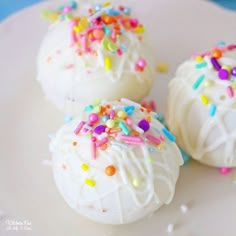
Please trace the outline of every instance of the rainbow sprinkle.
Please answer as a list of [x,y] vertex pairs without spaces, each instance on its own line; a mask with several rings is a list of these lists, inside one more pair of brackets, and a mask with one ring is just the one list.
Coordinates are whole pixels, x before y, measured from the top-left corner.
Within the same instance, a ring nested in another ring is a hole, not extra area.
[[[120,39],[121,37],[129,32],[136,36],[140,42],[142,39],[142,35],[145,30],[143,25],[139,21],[138,19],[130,16],[131,12],[131,8],[123,6],[119,6],[118,9],[112,6],[110,2],[106,2],[102,4],[95,4],[87,10],[87,16],[79,16],[75,15],[74,10],[78,9],[79,7],[75,1],[71,1],[69,4],[60,6],[54,11],[44,11],[43,16],[51,22],[62,21],[67,21],[71,31],[70,33],[71,37],[71,46],[75,46],[77,49],[77,55],[81,56],[85,54],[89,54],[95,56],[99,56],[95,45],[100,44],[101,48],[105,51],[103,60],[105,69],[109,71],[113,69],[112,57],[114,54],[119,57],[127,52],[127,46],[122,43]],[[147,63],[145,59],[140,56],[134,66],[134,71],[143,72]],[[72,69],[74,65],[70,64],[66,65],[66,69]],[[52,60],[48,58],[49,62]]]
[[[236,49],[236,44],[227,45],[222,42],[217,44],[217,46],[213,47],[211,51],[198,55],[194,55],[195,60],[196,64],[195,65],[195,69],[204,71],[196,80],[192,85],[192,89],[196,91],[200,88],[203,83],[205,87],[210,87],[214,86],[214,80],[219,79],[223,81],[228,81],[225,84],[225,92],[228,98],[231,99],[234,97],[234,91],[236,88],[235,80],[236,78],[236,65],[234,66],[226,65],[222,65],[221,60],[225,53]],[[204,105],[209,106],[209,116],[214,117],[217,111],[217,107],[208,95],[204,94],[201,94],[201,89],[200,92],[200,100]],[[209,77],[207,73],[206,66],[210,70],[214,70],[217,74],[217,78],[207,78]],[[226,96],[222,94],[219,99],[223,101],[221,98]]]

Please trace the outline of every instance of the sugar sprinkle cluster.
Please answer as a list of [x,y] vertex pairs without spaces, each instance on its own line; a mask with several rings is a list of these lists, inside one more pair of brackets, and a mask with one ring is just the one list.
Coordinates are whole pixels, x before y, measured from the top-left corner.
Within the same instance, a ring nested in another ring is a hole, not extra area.
[[[102,48],[106,53],[103,58],[104,62],[104,66],[106,70],[111,70],[113,65],[112,58],[113,55],[121,56],[126,53],[128,49],[126,44],[122,42],[118,39],[127,33],[125,32],[130,32],[135,35],[136,35],[138,40],[142,41],[142,34],[145,30],[144,27],[137,18],[133,18],[130,16],[131,12],[131,8],[123,6],[119,6],[117,10],[109,1],[101,4],[96,4],[87,10],[88,16],[80,16],[74,15],[73,11],[79,7],[76,1],[71,1],[69,4],[60,6],[54,12],[44,11],[43,16],[52,22],[59,21],[68,21],[71,32],[71,46],[75,46],[78,48],[77,55],[81,56],[85,54],[90,54],[96,56],[98,55],[97,49],[91,45],[96,44],[100,44]],[[145,59],[141,57],[135,62],[134,69],[137,72],[142,72],[145,68],[147,63]]]
[[[225,90],[228,100],[234,98],[235,94],[236,85],[235,81],[236,77],[236,66],[226,65],[220,63],[220,59],[223,57],[226,52],[236,50],[236,45],[232,44],[227,46],[224,42],[220,42],[219,44],[210,51],[199,55],[194,55],[196,63],[195,68],[198,70],[203,70],[208,67],[209,69],[217,72],[217,78],[208,78],[206,74],[202,73],[196,80],[193,84],[192,87],[193,90],[198,90],[202,86],[211,88],[210,87],[214,86],[215,80],[218,79],[223,81],[227,81]],[[207,95],[201,93],[200,99],[203,104],[209,106],[209,115],[213,117],[216,113],[217,108],[216,104],[212,103]],[[225,98],[224,94],[221,99]]]
[[[165,143],[167,138],[171,142],[175,142],[175,138],[167,128],[163,127],[159,129],[151,127],[152,119],[159,120],[159,116],[148,108],[145,108],[138,104],[126,99],[121,99],[122,104],[118,103],[116,105],[107,103],[103,103],[98,99],[83,109],[86,114],[87,120],[83,120],[78,123],[74,130],[74,134],[77,136],[85,136],[89,138],[91,143],[90,147],[91,159],[96,160],[99,156],[99,151],[104,151],[110,146],[114,145],[124,149],[132,148],[138,145],[144,145],[147,141],[149,148],[149,152],[152,153],[158,150],[165,149]],[[107,176],[112,176],[116,174],[117,170],[116,166],[110,165],[104,168],[104,171]],[[86,179],[85,184],[93,188],[96,184],[95,180],[91,179]],[[83,171],[89,171],[89,165],[85,163],[80,166]],[[137,187],[140,183],[134,179],[132,184]],[[76,146],[78,141],[74,141],[71,145]],[[139,118],[134,114],[138,112],[141,114]],[[149,162],[152,162],[151,157]],[[121,105],[126,104],[128,105]]]

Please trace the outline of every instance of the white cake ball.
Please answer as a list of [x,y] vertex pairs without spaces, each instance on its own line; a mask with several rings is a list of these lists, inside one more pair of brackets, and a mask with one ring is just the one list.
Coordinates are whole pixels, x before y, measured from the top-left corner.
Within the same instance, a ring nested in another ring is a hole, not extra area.
[[236,84],[236,45],[232,45],[226,46],[223,42],[208,52],[194,56],[182,64],[177,71],[175,78],[170,82],[167,109],[167,120],[168,126],[171,131],[176,137],[177,143],[195,159],[207,165],[219,167],[231,167],[236,166],[236,98],[235,94]]
[[41,84],[47,98],[53,102],[57,107],[65,112],[74,114],[78,112],[80,108],[87,104],[93,99],[97,97],[109,100],[114,100],[126,97],[138,102],[148,94],[152,86],[153,79],[155,72],[155,52],[149,46],[143,37],[144,27],[137,18],[133,18],[130,14],[131,9],[127,7],[116,7],[108,3],[102,4],[92,4],[87,1],[78,3],[73,0],[70,4],[62,6],[55,12],[47,13],[46,16],[53,21],[41,45],[38,56],[37,67],[38,74],[37,79]]
[[59,130],[51,141],[50,148],[53,158],[52,162],[54,177],[57,187],[67,203],[80,214],[100,223],[111,224],[123,224],[133,222],[149,215],[159,208],[164,204],[169,204],[173,197],[175,191],[175,187],[179,174],[179,167],[183,162],[180,152],[174,141],[174,137],[156,118],[157,114],[153,113],[137,104],[126,99],[121,99],[121,102],[102,102],[87,106],[82,114],[78,117],[67,123]]

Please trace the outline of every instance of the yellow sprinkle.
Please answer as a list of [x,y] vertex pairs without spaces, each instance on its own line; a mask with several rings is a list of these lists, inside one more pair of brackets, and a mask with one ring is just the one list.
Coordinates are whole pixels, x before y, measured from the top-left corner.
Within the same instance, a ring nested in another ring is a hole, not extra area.
[[149,163],[153,163],[153,158],[151,157],[149,157],[148,160]]
[[93,106],[97,106],[101,104],[101,99],[99,98],[97,98],[93,100],[92,104]]
[[200,97],[202,103],[205,105],[207,105],[209,102],[209,100],[207,96],[203,95]]
[[106,122],[106,126],[109,128],[114,128],[115,126],[115,121],[112,119],[108,119]]
[[199,55],[200,56],[196,56],[195,60],[197,60],[195,61],[199,63],[203,61],[203,57]]
[[81,169],[84,171],[88,171],[89,167],[87,164],[84,163],[81,165]]
[[139,26],[137,27],[133,30],[137,33],[142,33],[146,30],[145,29],[143,26]]
[[111,2],[104,2],[103,5],[105,7],[112,5],[111,4]]
[[117,112],[117,116],[122,119],[125,119],[127,117],[127,113],[125,111],[121,110],[120,110]]
[[99,106],[95,106],[93,110],[95,113],[100,113],[101,111],[101,107]]
[[165,143],[160,143],[162,144],[157,145],[157,149],[160,150],[162,150],[166,148],[166,147]]
[[226,71],[230,72],[232,67],[229,65],[223,65],[222,68],[223,69],[228,70]]
[[132,185],[135,187],[139,187],[141,183],[141,180],[140,179],[135,177],[135,178],[132,179]]
[[88,179],[85,179],[85,184],[91,187],[93,187],[97,184],[96,183],[94,180],[90,179],[86,178]]
[[233,84],[232,87],[234,89],[236,89],[236,84]]
[[107,70],[111,70],[112,68],[112,62],[110,57],[106,56],[104,59],[105,69]]
[[205,87],[209,87],[213,85],[214,83],[214,81],[209,79],[205,81],[204,84]]
[[80,27],[78,26],[74,26],[73,29],[76,33],[80,32]]
[[158,63],[157,66],[157,71],[161,73],[165,73],[168,72],[168,65],[165,63]]

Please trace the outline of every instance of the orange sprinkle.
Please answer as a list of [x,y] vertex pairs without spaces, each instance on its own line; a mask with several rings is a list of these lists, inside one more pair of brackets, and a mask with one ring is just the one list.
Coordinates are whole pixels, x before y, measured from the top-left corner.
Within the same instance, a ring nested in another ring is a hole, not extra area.
[[140,133],[136,131],[134,132],[134,136],[138,137],[139,135],[140,137]]
[[76,146],[77,144],[77,142],[75,140],[73,143],[73,146]]
[[106,24],[108,25],[113,23],[116,22],[116,18],[113,16],[107,15],[103,15],[102,17],[102,21]]
[[110,109],[111,107],[108,103],[106,106],[107,109]]
[[145,119],[150,123],[151,121],[151,117],[149,116]]
[[110,134],[117,133],[121,131],[121,128],[113,128],[109,130],[109,132]]
[[112,165],[108,166],[107,166],[105,170],[106,175],[111,176],[113,176],[116,172],[116,168]]
[[146,109],[147,113],[150,113],[152,110],[149,108]]
[[144,108],[141,107],[140,110],[142,112],[144,112]]
[[212,49],[211,56],[217,59],[221,57],[222,55],[222,51],[218,49],[214,49],[213,51]]
[[108,146],[106,142],[105,144],[101,145],[100,148],[102,150],[106,150]]

